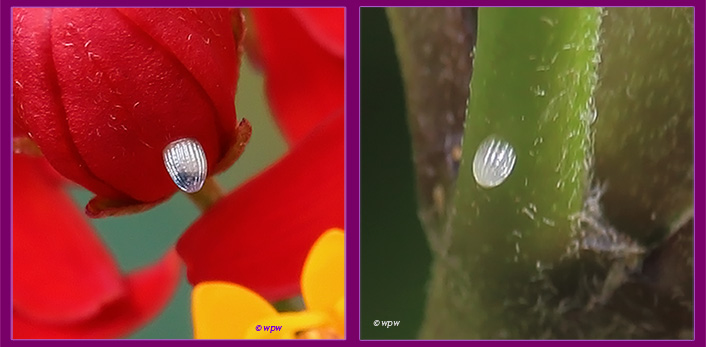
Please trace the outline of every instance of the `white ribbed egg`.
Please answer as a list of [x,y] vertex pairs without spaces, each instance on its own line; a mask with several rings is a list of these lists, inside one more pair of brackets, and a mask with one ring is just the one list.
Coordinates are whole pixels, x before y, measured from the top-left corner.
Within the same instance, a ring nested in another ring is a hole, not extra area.
[[516,159],[514,148],[507,142],[494,135],[491,135],[482,141],[475,154],[473,162],[473,173],[477,183],[484,188],[492,188],[501,184],[511,173],[514,167]]
[[165,166],[171,178],[180,189],[188,193],[193,193],[197,192],[202,188],[207,176],[207,164],[205,152],[200,144],[197,140],[190,138],[185,138],[174,141],[167,145],[163,151],[163,157]]

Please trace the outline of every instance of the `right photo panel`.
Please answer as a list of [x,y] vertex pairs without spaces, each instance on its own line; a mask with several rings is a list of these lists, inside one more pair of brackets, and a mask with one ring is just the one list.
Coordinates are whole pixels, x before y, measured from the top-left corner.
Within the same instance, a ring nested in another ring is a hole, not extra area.
[[361,339],[487,340],[618,339],[693,339],[694,333],[694,136],[694,11],[693,7],[417,8],[360,8],[361,229],[360,270]]

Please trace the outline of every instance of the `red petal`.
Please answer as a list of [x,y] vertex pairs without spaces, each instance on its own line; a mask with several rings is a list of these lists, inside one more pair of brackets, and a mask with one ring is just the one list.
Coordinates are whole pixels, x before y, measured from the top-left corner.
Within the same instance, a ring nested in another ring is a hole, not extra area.
[[[305,25],[291,9],[273,8],[251,10],[259,46],[258,51],[262,58],[266,76],[266,88],[272,110],[289,143],[293,144],[301,140],[324,119],[337,112],[342,112],[344,105],[344,60],[342,55],[334,54],[330,51],[331,44],[322,45],[319,40],[326,35],[319,34],[312,36],[312,32],[321,32],[323,28],[329,28],[335,26],[336,19],[340,19],[336,33],[343,32],[344,22],[342,15],[333,15],[329,21],[320,25],[310,24]],[[315,19],[321,17],[312,15],[317,9],[309,9],[304,17]],[[326,15],[328,10],[322,10],[321,15]],[[317,30],[309,30],[314,26]]]
[[[72,183],[56,171],[52,165],[40,155],[40,156],[15,153],[13,156],[13,171],[14,169],[14,165],[17,165],[15,160],[20,161],[21,168],[18,169],[24,172],[31,172],[30,175],[37,175],[36,179],[46,183],[49,186],[56,187],[57,189],[64,187]],[[16,180],[22,180],[23,178],[13,179],[13,185]]]
[[162,149],[170,142],[179,138],[194,138],[200,142],[207,156],[210,170],[218,162],[222,154],[215,115],[216,111],[209,97],[187,69],[167,50],[115,9],[56,8],[52,17],[52,33],[53,53],[70,131],[75,144],[91,171],[106,182],[138,201],[149,202],[160,200],[172,194],[176,189],[163,164]]
[[13,37],[13,102],[15,126],[23,128],[37,144],[49,161],[60,173],[97,194],[121,199],[124,195],[97,178],[89,170],[74,145],[66,123],[64,109],[61,103],[59,86],[57,81],[52,53],[49,19],[53,10],[42,8],[14,8]]
[[345,28],[344,24],[345,18],[345,8],[293,8],[292,11],[312,37],[333,54],[343,59],[345,55]]
[[13,301],[15,310],[34,320],[50,322],[76,321],[94,314],[105,304],[121,296],[124,292],[117,266],[107,250],[69,198],[55,182],[48,181],[43,171],[43,159],[13,155]]
[[13,312],[13,338],[18,339],[28,338],[39,339],[46,339],[113,338],[122,337],[140,327],[152,319],[168,303],[178,284],[181,266],[176,252],[170,251],[157,263],[129,275],[124,281],[128,295],[103,308],[101,312],[88,320],[76,324],[58,325],[47,324],[31,320],[17,312]]
[[304,261],[309,250],[320,234],[332,227],[342,228],[344,223],[344,125],[343,114],[339,113],[324,122],[280,161],[221,200],[197,220],[182,236],[176,247],[187,266],[189,280],[194,283],[210,280],[227,281],[243,285],[252,289],[271,300],[275,300],[291,296],[299,292],[299,279]]

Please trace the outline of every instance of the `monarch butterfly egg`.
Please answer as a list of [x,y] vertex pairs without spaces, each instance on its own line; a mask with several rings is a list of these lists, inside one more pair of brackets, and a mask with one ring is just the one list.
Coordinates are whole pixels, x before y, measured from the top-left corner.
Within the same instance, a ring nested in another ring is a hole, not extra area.
[[481,186],[485,188],[492,188],[501,184],[511,173],[514,167],[516,159],[514,148],[507,142],[493,135],[491,135],[482,141],[475,154],[473,162],[473,172],[476,182]]
[[186,138],[174,141],[167,145],[163,151],[163,156],[164,164],[173,182],[183,191],[190,193],[198,192],[203,186],[207,175],[207,163],[205,153],[201,145],[196,139]]

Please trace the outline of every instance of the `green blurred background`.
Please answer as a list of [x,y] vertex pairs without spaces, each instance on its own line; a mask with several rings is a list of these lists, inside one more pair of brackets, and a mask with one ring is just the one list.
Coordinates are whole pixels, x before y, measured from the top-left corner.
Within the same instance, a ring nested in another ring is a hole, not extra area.
[[[395,51],[384,8],[361,8],[360,56],[361,148],[360,158],[361,172],[360,205],[361,221],[361,266],[360,270],[361,290],[361,339],[415,339],[421,323],[425,297],[425,286],[429,275],[430,253],[416,213],[416,209],[410,135],[407,127],[402,83]],[[387,321],[400,321],[399,326],[387,327],[373,325],[374,320]]]
[[[199,211],[184,194],[178,193],[167,202],[149,211],[137,215],[90,220],[114,255],[122,270],[126,272],[149,264],[159,259],[177,241],[179,237],[199,215]],[[268,166],[284,154],[287,148],[278,128],[271,117],[264,94],[263,78],[245,58],[241,69],[236,98],[236,108],[239,119],[246,118],[252,123],[253,135],[242,157],[227,171],[216,178],[225,190],[229,191]],[[186,281],[185,270],[181,282],[176,293],[168,306],[157,318],[141,329],[132,334],[129,338],[136,339],[193,339],[190,306],[191,285]],[[76,188],[71,192],[79,207],[84,207],[93,194],[82,189]]]

